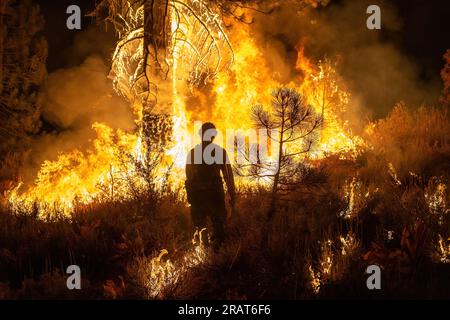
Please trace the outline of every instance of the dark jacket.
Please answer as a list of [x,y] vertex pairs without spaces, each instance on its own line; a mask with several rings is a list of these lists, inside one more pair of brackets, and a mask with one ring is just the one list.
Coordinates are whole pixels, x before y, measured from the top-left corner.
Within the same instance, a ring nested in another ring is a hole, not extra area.
[[[197,145],[189,152],[186,163],[186,187],[188,202],[192,204],[192,201],[199,197],[201,198],[207,196],[219,197],[223,198],[224,192],[222,177],[225,182],[227,190],[233,202],[235,198],[235,187],[232,169],[229,159],[225,150],[216,144],[211,143],[209,144],[205,143],[202,145]],[[208,148],[205,153],[205,148]]]

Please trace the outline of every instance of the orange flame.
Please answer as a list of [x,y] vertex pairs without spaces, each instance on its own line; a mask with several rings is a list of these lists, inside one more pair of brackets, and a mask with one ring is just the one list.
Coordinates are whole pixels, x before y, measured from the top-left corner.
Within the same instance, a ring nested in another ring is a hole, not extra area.
[[[231,29],[227,37],[233,46],[234,60],[230,68],[218,71],[215,78],[207,84],[209,92],[190,87],[182,75],[186,74],[185,51],[192,50],[184,41],[175,45],[172,58],[171,90],[164,99],[171,101],[173,120],[173,143],[168,146],[161,170],[167,165],[174,164],[170,181],[171,185],[180,185],[184,180],[184,165],[185,155],[192,146],[195,135],[192,124],[195,120],[214,122],[220,131],[253,128],[250,112],[252,106],[259,104],[270,106],[272,90],[283,85],[275,79],[273,70],[269,66],[263,53],[252,36],[250,26],[240,25]],[[126,133],[119,130],[115,132],[105,125],[96,123],[93,127],[97,133],[97,138],[93,142],[93,147],[85,153],[76,150],[59,156],[58,160],[44,162],[33,186],[24,192],[21,185],[10,192],[9,199],[13,207],[31,207],[36,201],[41,208],[58,204],[64,213],[70,212],[76,203],[85,204],[98,199],[110,199],[117,196],[126,197],[130,192],[121,178],[131,179],[138,186],[141,182],[131,166],[123,161],[123,154],[129,154],[141,161],[143,152],[139,133]],[[354,155],[363,142],[360,138],[351,134],[347,122],[340,119],[338,113],[348,106],[349,95],[336,72],[335,67],[330,61],[320,61],[317,65],[306,58],[303,48],[299,46],[297,63],[295,67],[298,75],[287,85],[298,90],[316,111],[323,114],[325,120],[321,135],[319,146],[312,155],[317,158],[343,151]],[[129,51],[116,50],[116,58],[112,67],[115,87],[126,96],[131,96],[127,63],[134,63],[143,56],[141,51],[133,51],[142,45],[141,40],[127,44]],[[137,117],[136,123],[142,122],[142,110],[137,100],[129,99]],[[181,26],[185,36],[196,36],[187,23]],[[200,105],[193,105],[186,102],[193,97],[197,97]],[[218,136],[218,143],[223,144]]]

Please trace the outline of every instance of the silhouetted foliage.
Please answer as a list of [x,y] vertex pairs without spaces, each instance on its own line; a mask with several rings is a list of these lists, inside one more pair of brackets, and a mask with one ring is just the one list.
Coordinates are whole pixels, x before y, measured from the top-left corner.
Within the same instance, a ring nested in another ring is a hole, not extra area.
[[44,22],[37,5],[33,4],[31,0],[19,1],[7,0],[2,2],[0,9],[1,28],[0,37],[0,129],[1,147],[0,157],[5,154],[4,150],[13,151],[20,147],[26,147],[24,139],[30,134],[35,133],[38,129],[40,124],[39,120],[42,103],[42,97],[39,90],[46,77],[47,42],[39,33]]
[[272,105],[267,111],[261,106],[254,106],[252,113],[254,120],[257,127],[266,131],[271,144],[275,144],[277,151],[275,159],[259,159],[258,163],[252,163],[250,166],[250,174],[256,178],[266,178],[271,180],[271,202],[268,214],[269,221],[273,218],[274,213],[276,209],[276,204],[282,195],[291,192],[300,186],[309,169],[304,160],[311,150],[315,142],[323,120],[321,116],[316,114],[311,106],[306,105],[300,94],[293,89],[287,88],[281,88],[274,91]]
[[441,100],[442,100],[444,104],[450,104],[450,49],[448,50],[447,50],[444,56],[445,64],[442,70],[441,71],[441,77],[443,81],[444,87],[442,94]]

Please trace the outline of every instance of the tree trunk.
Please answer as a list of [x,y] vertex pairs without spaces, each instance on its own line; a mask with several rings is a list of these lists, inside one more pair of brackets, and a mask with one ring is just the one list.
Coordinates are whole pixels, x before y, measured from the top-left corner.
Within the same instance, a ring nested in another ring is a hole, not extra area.
[[146,62],[150,68],[151,74],[155,76],[162,76],[165,71],[164,64],[166,56],[165,55],[168,45],[169,47],[170,27],[170,19],[168,3],[169,0],[146,0],[144,6],[144,46],[150,55]]
[[280,173],[282,162],[282,156],[284,141],[283,142],[284,134],[284,130],[285,122],[284,115],[284,111],[283,109],[282,118],[282,122],[280,131],[279,144],[278,156],[277,163],[278,166],[277,171],[274,177],[274,180],[271,193],[271,200],[267,217],[268,223],[271,223],[273,219],[276,209],[276,204],[278,189]]
[[283,110],[283,114],[279,140],[279,146],[277,164],[278,166],[277,171],[274,177],[274,180],[271,192],[271,198],[266,222],[263,227],[262,234],[261,242],[262,247],[267,248],[269,244],[269,239],[270,227],[273,221],[275,214],[277,202],[277,197],[279,181],[281,167],[282,161],[282,154],[284,142],[283,143],[285,121],[284,116],[284,108]]
[[160,99],[168,97],[172,94],[172,85],[167,62],[167,51],[170,44],[170,38],[171,34],[170,29],[171,23],[168,0],[146,0],[144,6],[144,53],[145,51],[144,61],[147,75],[150,81],[155,87],[151,86],[148,89],[150,93],[147,101],[144,101],[143,112],[143,134],[145,139],[149,141],[151,145],[166,145],[171,138],[171,116],[170,99]]

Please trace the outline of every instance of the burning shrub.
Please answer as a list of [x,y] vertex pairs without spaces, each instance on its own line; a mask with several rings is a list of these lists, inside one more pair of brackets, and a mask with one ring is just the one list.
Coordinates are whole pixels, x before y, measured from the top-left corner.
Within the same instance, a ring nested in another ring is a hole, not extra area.
[[408,110],[404,103],[399,103],[391,112],[387,118],[378,121],[369,126],[367,133],[367,140],[375,156],[385,164],[390,164],[396,171],[397,180],[404,184],[413,182],[414,178],[410,173],[412,172],[421,177],[423,182],[427,183],[430,178],[443,172],[448,172],[448,166],[450,154],[450,122],[448,109],[428,108],[422,107],[415,111]]
[[334,241],[329,239],[319,243],[319,251],[320,253],[317,261],[311,261],[307,264],[310,277],[310,286],[315,294],[319,293],[322,286],[326,284],[335,283],[342,280],[344,277],[348,276],[351,264],[358,259],[361,248],[361,244],[355,233],[350,233],[345,236],[339,236],[338,241]]
[[439,234],[438,239],[438,240],[435,251],[433,252],[433,256],[432,256],[436,262],[446,263],[449,264],[450,262],[450,238],[446,239],[445,239],[440,235]]
[[174,257],[173,263],[169,258],[164,259],[162,258],[170,253],[165,249],[161,250],[158,254],[150,258],[144,257],[137,257],[128,267],[128,274],[137,286],[138,290],[144,293],[147,298],[153,299],[155,298],[160,299],[173,297],[174,292],[181,281],[183,281],[192,268],[198,267],[202,264],[207,262],[207,250],[204,245],[202,239],[202,231],[197,231],[192,241],[193,246],[184,252]]

